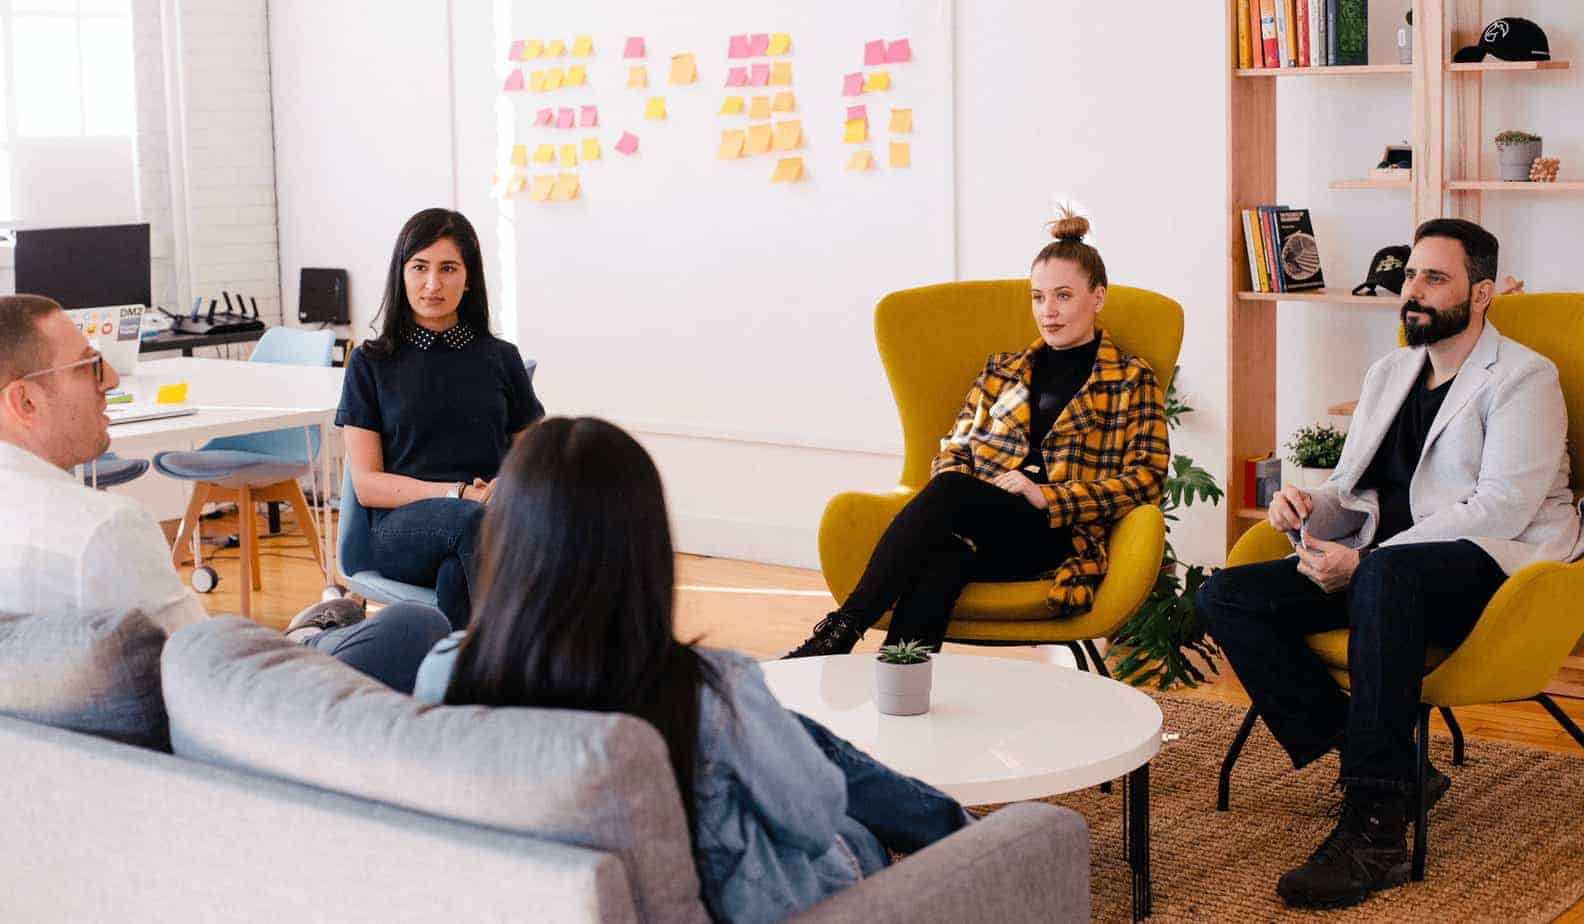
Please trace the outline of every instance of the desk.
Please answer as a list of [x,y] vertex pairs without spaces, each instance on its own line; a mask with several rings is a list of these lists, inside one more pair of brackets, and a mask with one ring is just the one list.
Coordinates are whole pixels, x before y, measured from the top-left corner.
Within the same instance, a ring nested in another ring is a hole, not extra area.
[[139,354],[147,354],[180,350],[184,357],[191,357],[193,349],[239,343],[256,342],[265,334],[266,327],[254,330],[214,334],[190,335],[176,334],[168,330],[152,337],[141,340],[139,348]]
[[[188,382],[188,406],[199,409],[193,415],[110,426],[112,451],[167,449],[183,443],[194,450],[208,439],[294,427],[318,427],[321,434],[320,465],[315,487],[326,512],[331,481],[329,475],[329,432],[340,397],[344,369],[192,358],[175,358],[140,362],[136,375],[123,377],[121,387],[140,402],[152,402],[159,384]],[[329,582],[335,574],[335,545],[328,515],[322,515],[314,523],[324,554]]]

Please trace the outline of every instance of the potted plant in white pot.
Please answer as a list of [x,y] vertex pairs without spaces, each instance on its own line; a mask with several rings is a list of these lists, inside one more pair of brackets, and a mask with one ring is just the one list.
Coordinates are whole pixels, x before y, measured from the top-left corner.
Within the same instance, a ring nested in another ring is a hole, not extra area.
[[1288,460],[1298,467],[1298,487],[1311,490],[1324,483],[1333,473],[1340,458],[1346,434],[1330,424],[1326,423],[1299,429],[1285,445],[1291,450]]
[[1504,181],[1529,181],[1533,161],[1542,156],[1543,141],[1541,136],[1526,131],[1502,131],[1495,137],[1500,159],[1500,178]]
[[932,682],[932,668],[931,647],[914,641],[903,640],[898,644],[881,647],[877,656],[875,679],[875,702],[878,712],[888,715],[905,716],[924,714],[929,711]]

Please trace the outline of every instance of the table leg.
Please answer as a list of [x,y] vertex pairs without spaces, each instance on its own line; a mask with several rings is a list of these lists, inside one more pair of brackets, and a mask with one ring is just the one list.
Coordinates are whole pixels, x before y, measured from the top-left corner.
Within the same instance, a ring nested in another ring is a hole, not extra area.
[[1131,868],[1133,920],[1140,921],[1151,916],[1153,903],[1150,862],[1149,773],[1149,764],[1146,763],[1127,775],[1127,782],[1123,803],[1123,830],[1124,852]]

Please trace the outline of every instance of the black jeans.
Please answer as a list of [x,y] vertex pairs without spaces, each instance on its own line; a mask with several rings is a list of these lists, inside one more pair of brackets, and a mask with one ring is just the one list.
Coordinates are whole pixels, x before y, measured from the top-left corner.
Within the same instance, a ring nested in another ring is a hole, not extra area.
[[408,584],[436,587],[438,606],[454,629],[465,629],[470,621],[471,602],[470,589],[476,577],[476,555],[484,509],[483,505],[473,501],[448,498],[427,498],[397,508],[376,511],[373,520],[370,549],[375,568],[385,577]]
[[[1344,591],[1328,595],[1296,570],[1296,558],[1222,569],[1200,588],[1195,603],[1208,616],[1215,641],[1221,647],[1270,731],[1300,769],[1340,743],[1344,784],[1409,792],[1416,779],[1415,734],[1427,647],[1454,647],[1469,635],[1487,603],[1506,578],[1500,567],[1479,547],[1467,540],[1382,547],[1367,556]],[[1337,685],[1320,659],[1304,644],[1305,635],[1338,628],[1349,628],[1348,666],[1351,698]]]
[[1047,510],[1034,507],[1027,499],[965,474],[949,471],[935,476],[906,504],[881,537],[856,588],[839,611],[867,628],[894,607],[886,644],[913,639],[938,649],[944,638],[951,612],[964,586],[971,581],[1009,581],[1033,579],[1073,554],[1069,529],[1050,527]]
[[320,650],[401,693],[411,695],[419,665],[434,645],[450,633],[451,627],[447,619],[436,609],[418,603],[398,603],[384,608],[368,618],[353,625],[323,632],[307,641],[306,646]]

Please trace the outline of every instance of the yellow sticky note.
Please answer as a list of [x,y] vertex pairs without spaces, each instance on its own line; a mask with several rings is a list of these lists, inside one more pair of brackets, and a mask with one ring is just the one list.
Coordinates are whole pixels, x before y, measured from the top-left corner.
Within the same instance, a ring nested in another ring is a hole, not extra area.
[[771,99],[767,96],[756,96],[751,99],[749,113],[749,117],[755,119],[767,119],[771,117]]
[[788,91],[784,91],[776,94],[771,107],[774,112],[786,112],[793,111],[796,105],[794,93]]
[[893,141],[889,146],[889,166],[896,168],[906,168],[911,166],[910,153],[910,143]]
[[188,386],[186,382],[159,385],[156,394],[156,403],[162,404],[183,403],[187,400]]
[[853,152],[849,161],[845,169],[851,171],[863,171],[871,169],[873,162],[872,152],[867,149],[861,149]]
[[774,56],[786,54],[789,49],[791,41],[790,34],[784,33],[777,33],[771,35],[769,44],[766,53],[769,55]]
[[696,80],[696,64],[694,54],[690,53],[672,55],[672,67],[670,75],[670,83],[677,85],[690,84]]
[[567,68],[564,83],[565,86],[581,86],[585,84],[586,80],[586,70],[584,66],[580,65],[575,65]]
[[800,182],[803,176],[803,159],[798,157],[779,158],[771,182],[774,183]]
[[520,52],[520,60],[527,60],[540,57],[543,52],[544,44],[542,40],[538,39],[530,39],[525,41]]
[[645,112],[645,118],[651,120],[661,120],[666,118],[666,109],[664,97],[650,97],[647,102]]
[[720,145],[718,151],[718,159],[727,160],[741,158],[746,140],[746,132],[740,129],[722,130]]
[[863,88],[866,92],[890,89],[891,83],[889,73],[884,71],[876,71],[868,74],[865,79]]
[[513,145],[510,161],[512,165],[527,165],[527,151],[525,145]]
[[648,87],[647,72],[645,65],[629,66],[626,88],[644,88]]
[[565,75],[563,69],[558,67],[549,69],[545,73],[544,86],[544,90],[549,91],[560,89],[563,85]]
[[536,93],[542,92],[545,88],[546,74],[544,70],[535,70],[530,73],[529,88],[530,91]]
[[599,160],[601,156],[601,152],[598,137],[590,137],[583,140],[580,153],[582,160],[587,161]]
[[912,129],[912,112],[910,108],[892,109],[889,130],[893,133],[910,133]]
[[565,144],[560,147],[559,166],[566,167],[576,166],[578,161],[576,144]]
[[723,100],[719,114],[724,115],[737,115],[742,114],[744,107],[744,99],[740,96],[727,96]]
[[867,123],[861,119],[851,119],[845,121],[843,139],[844,143],[865,143],[867,139],[866,135]]
[[744,152],[747,156],[766,153],[771,150],[772,136],[772,127],[770,123],[760,123],[749,126]]
[[792,71],[791,62],[784,61],[773,63],[769,80],[769,84],[773,86],[788,86],[792,84]]
[[555,158],[555,147],[551,144],[541,144],[537,146],[532,160],[536,163],[545,163],[552,162]]
[[578,198],[580,186],[578,174],[572,173],[561,173],[555,179],[550,194],[550,200],[555,201],[568,201]]
[[773,149],[777,151],[784,151],[793,150],[801,146],[801,124],[799,120],[789,120],[776,123],[774,128]]
[[555,175],[538,175],[533,178],[529,191],[530,200],[541,202],[549,199],[555,180]]
[[559,57],[565,54],[566,48],[564,40],[556,39],[549,42],[545,49],[544,53],[546,57]]
[[586,57],[592,54],[593,47],[591,36],[583,35],[575,38],[571,52],[573,56],[582,57]]
[[523,175],[519,174],[514,174],[510,179],[505,190],[506,195],[514,195],[524,189],[525,183],[525,179]]

